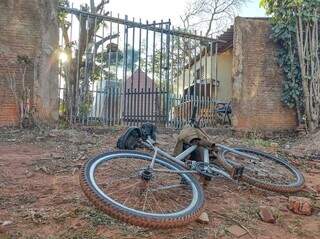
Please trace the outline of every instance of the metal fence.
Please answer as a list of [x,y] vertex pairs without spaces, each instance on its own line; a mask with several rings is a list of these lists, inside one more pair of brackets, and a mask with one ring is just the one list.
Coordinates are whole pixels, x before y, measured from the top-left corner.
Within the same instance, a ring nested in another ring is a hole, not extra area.
[[60,26],[60,73],[59,82],[60,116],[73,123],[115,125],[119,124],[138,125],[144,122],[151,122],[165,126],[181,127],[189,120],[192,106],[196,105],[204,126],[210,126],[213,122],[217,97],[217,87],[219,83],[217,76],[217,53],[219,41],[193,32],[188,32],[172,27],[170,21],[152,22],[146,22],[131,20],[126,16],[122,19],[118,14],[115,18],[111,13],[99,15],[72,8],[60,8],[65,17]]

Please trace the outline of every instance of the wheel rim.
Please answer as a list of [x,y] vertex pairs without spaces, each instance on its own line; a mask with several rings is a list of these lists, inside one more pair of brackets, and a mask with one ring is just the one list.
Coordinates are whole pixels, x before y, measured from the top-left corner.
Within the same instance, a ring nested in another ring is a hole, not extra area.
[[[105,155],[90,165],[89,174],[90,182],[100,197],[111,202],[117,206],[132,213],[145,216],[177,218],[194,209],[197,203],[199,196],[198,190],[190,178],[189,174],[167,173],[153,172],[153,176],[149,182],[145,182],[141,177],[141,173],[150,163],[151,157],[147,155],[135,155],[128,153],[117,153],[119,154]],[[165,161],[157,159],[155,164],[155,168],[160,169],[181,170],[179,168]],[[114,180],[109,182],[108,178]]]
[[224,157],[229,164],[235,166],[244,166],[244,175],[253,179],[260,182],[266,183],[271,185],[282,186],[284,185],[289,186],[297,186],[298,176],[295,170],[286,161],[276,158],[264,153],[247,149],[236,148],[236,150],[246,153],[250,155],[256,156],[259,160],[255,160],[247,158],[242,156],[236,155],[230,151],[226,151],[223,153]]

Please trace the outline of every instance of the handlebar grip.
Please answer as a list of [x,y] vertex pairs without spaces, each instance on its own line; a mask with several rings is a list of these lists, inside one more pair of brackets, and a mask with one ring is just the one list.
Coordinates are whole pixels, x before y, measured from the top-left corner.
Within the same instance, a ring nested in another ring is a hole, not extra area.
[[196,114],[197,108],[195,105],[193,108],[191,120],[191,123],[194,123],[196,119]]

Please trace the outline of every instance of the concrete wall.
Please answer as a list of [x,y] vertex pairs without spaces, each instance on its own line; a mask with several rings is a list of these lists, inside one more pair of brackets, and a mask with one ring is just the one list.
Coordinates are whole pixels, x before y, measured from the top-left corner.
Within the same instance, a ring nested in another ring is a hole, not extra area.
[[281,102],[281,98],[283,74],[277,63],[276,55],[277,47],[270,37],[271,29],[268,19],[258,19],[242,18],[238,17],[235,21],[234,32],[233,82],[233,124],[236,130],[255,131],[267,131],[265,130],[277,131],[294,129],[297,125],[297,118],[294,110],[289,109]]
[[[32,91],[32,102],[36,110],[35,116],[38,120],[46,122],[52,122],[58,119],[58,74],[56,51],[58,47],[58,27],[56,19],[56,7],[57,1],[35,0],[0,0],[0,30],[1,28],[0,38],[0,126],[17,125],[18,121],[18,111],[11,91],[10,91],[6,77],[8,70],[7,63],[15,60],[18,55],[26,55],[33,60],[33,64],[29,69],[26,78],[27,85]],[[21,76],[17,73],[17,86],[21,89]],[[11,73],[18,70],[12,65]]]

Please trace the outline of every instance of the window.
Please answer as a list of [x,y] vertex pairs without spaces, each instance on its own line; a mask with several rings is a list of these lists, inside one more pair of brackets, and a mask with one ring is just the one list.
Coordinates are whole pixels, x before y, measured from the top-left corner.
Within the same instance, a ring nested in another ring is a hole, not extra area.
[[196,80],[203,80],[204,78],[204,66],[200,66],[202,67],[196,70]]

